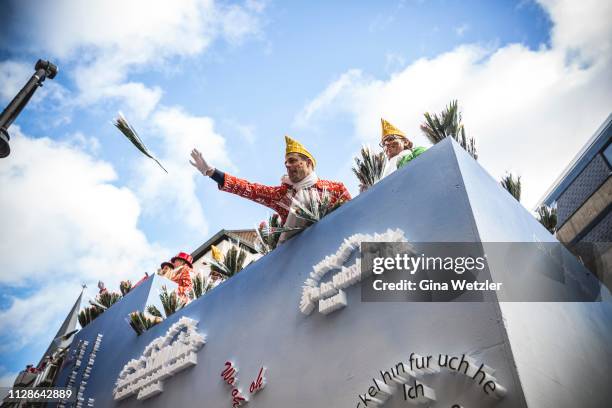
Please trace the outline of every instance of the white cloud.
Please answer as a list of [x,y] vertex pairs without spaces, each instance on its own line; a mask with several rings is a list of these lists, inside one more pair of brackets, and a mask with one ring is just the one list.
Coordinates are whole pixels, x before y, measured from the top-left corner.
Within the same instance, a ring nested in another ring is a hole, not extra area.
[[11,101],[25,84],[34,72],[33,67],[21,62],[13,61],[0,61],[0,82],[2,85],[0,88],[0,102],[5,104]]
[[[235,4],[227,6],[211,0],[188,0],[177,2],[142,0],[136,1],[106,0],[82,2],[71,0],[61,0],[52,3],[28,4],[20,7],[25,33],[21,33],[25,38],[33,37],[29,43],[36,44],[29,52],[44,52],[64,62],[75,63],[72,74],[79,90],[81,104],[88,104],[109,98],[125,102],[126,110],[142,118],[148,115],[159,101],[162,91],[158,88],[151,88],[142,83],[127,80],[129,75],[140,70],[157,69],[166,62],[178,58],[194,56],[204,51],[217,39],[223,39],[232,44],[239,44],[250,36],[258,36],[261,31],[260,15],[266,4],[249,0],[245,6]],[[44,27],[45,29],[32,31],[26,27]]]
[[162,96],[162,90],[158,87],[147,87],[140,83],[129,82],[111,86],[104,86],[96,90],[96,96],[88,92],[83,94],[84,97],[91,98],[92,102],[100,98],[115,98],[123,100],[127,110],[135,114],[140,118],[145,118],[154,110]]
[[612,25],[610,25],[610,17],[612,13],[612,2],[604,0],[587,0],[579,2],[568,0],[538,0],[549,14],[554,23],[552,34],[552,41],[555,48],[578,51],[584,59],[593,59],[610,58],[612,39]]
[[66,143],[78,150],[86,151],[94,155],[98,153],[101,147],[100,142],[96,137],[91,137],[77,131],[66,138]]
[[242,124],[236,121],[232,120],[225,120],[224,122],[232,128],[234,132],[250,145],[253,145],[256,141],[257,137],[256,136],[256,127],[253,125]]
[[[14,286],[19,294],[19,287],[28,287],[27,295],[12,295],[10,307],[0,312],[0,353],[14,353],[24,349],[42,353],[78,295],[81,283],[86,283],[93,288],[98,280],[103,280],[107,287],[117,289],[120,280],[129,279],[135,282],[143,276],[145,270],[153,271],[161,259],[167,259],[171,251],[150,242],[137,225],[141,210],[136,194],[127,188],[114,185],[117,177],[112,166],[80,150],[82,145],[95,152],[98,140],[80,133],[69,136],[64,143],[44,138],[35,139],[22,134],[18,126],[13,126],[11,140],[12,154],[3,160],[0,170],[0,182],[3,187],[0,203],[3,223],[0,239],[0,284]],[[0,381],[11,382],[15,374],[6,374]]]
[[251,11],[260,12],[263,10],[263,3],[247,4],[247,8],[236,5],[232,5],[220,8],[219,17],[221,23],[223,35],[229,42],[237,45],[241,43],[250,35],[260,35],[260,27],[259,16]]
[[[8,104],[26,84],[35,72],[33,64],[28,64],[21,61],[11,60],[0,61],[0,103],[4,105]],[[43,82],[43,86],[38,88],[31,99],[28,104],[28,109],[36,108],[43,100],[47,100],[53,110],[57,111],[67,109],[69,104],[68,97],[68,91],[54,80],[47,79]]]
[[310,122],[314,115],[336,114],[335,107],[338,106],[341,110],[346,105],[350,103],[350,100],[342,99],[349,93],[356,89],[356,84],[364,84],[370,81],[363,77],[363,73],[359,70],[353,69],[341,75],[339,79],[330,84],[322,93],[309,103],[296,117],[295,122],[296,126],[305,126]]
[[227,169],[234,168],[227,154],[224,138],[214,131],[214,121],[210,118],[191,115],[176,107],[160,109],[152,116],[151,135],[156,135],[160,140],[161,151],[155,153],[169,173],[164,172],[151,160],[138,161],[134,183],[136,191],[143,205],[143,210],[149,215],[163,215],[167,219],[171,217],[184,226],[205,235],[208,228],[196,190],[196,179],[202,177],[198,171],[188,164],[191,150],[195,147],[199,149],[210,164]]
[[[0,311],[0,327],[2,327],[2,335],[6,337],[0,346],[0,353],[12,352],[34,345],[41,349],[41,355],[53,339],[53,335],[57,332],[67,314],[76,300],[81,289],[77,282],[55,282],[45,286],[28,298],[13,298],[11,306],[7,309]],[[29,363],[38,364],[37,360]]]
[[[12,373],[3,374],[0,378],[0,387],[12,387],[16,378],[19,373],[17,372],[10,372]],[[4,398],[4,395],[0,394],[0,398]]]
[[35,281],[39,283],[76,277],[85,283],[102,279],[113,284],[124,278],[138,279],[146,268],[156,264],[163,250],[150,243],[137,226],[141,208],[134,193],[126,188],[113,185],[116,175],[111,165],[72,148],[69,144],[58,143],[46,138],[33,139],[23,135],[17,127],[13,127],[11,142],[12,154],[4,159],[0,172],[0,180],[4,192],[0,197],[0,211],[4,219],[0,243],[0,282],[19,285]]
[[[493,50],[476,45],[465,45],[430,59],[419,59],[385,80],[370,78],[359,70],[350,70],[326,88],[297,115],[296,124],[306,126],[339,113],[348,113],[354,123],[357,140],[376,144],[379,134],[379,118],[384,117],[409,134],[417,144],[429,144],[419,130],[424,111],[438,112],[452,99],[458,99],[463,112],[467,133],[476,138],[480,162],[494,177],[500,178],[508,169],[521,175],[523,183],[523,203],[530,209],[608,115],[612,104],[611,58],[612,26],[606,23],[604,9],[611,7],[603,2],[575,5],[571,2],[550,2],[545,4],[554,24],[552,47],[531,50],[519,44],[512,44]],[[575,7],[581,8],[579,19],[572,14]]]

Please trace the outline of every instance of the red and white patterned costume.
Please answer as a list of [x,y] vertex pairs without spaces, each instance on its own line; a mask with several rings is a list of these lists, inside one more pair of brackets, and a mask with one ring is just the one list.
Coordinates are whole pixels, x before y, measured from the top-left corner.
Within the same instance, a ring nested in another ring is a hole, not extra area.
[[171,258],[171,262],[175,267],[171,280],[178,284],[178,296],[186,302],[190,301],[188,295],[191,290],[192,286],[191,274],[193,265],[193,259],[190,254],[183,252],[179,252],[175,257]]
[[190,301],[189,300],[188,293],[191,291],[192,287],[191,273],[192,269],[187,265],[183,265],[174,275],[171,280],[176,283],[177,283],[178,287],[177,292],[179,297],[186,302]]
[[[288,212],[287,208],[291,205],[291,197],[296,193],[290,185],[284,184],[277,186],[268,186],[256,183],[252,183],[246,180],[224,173],[224,183],[218,187],[223,191],[229,192],[256,202],[272,209],[280,215],[283,225],[286,221],[288,216]],[[327,190],[331,197],[331,204],[333,205],[339,201],[347,201],[351,199],[350,194],[343,183],[325,180],[318,180],[311,188],[316,188],[320,194],[323,190]]]

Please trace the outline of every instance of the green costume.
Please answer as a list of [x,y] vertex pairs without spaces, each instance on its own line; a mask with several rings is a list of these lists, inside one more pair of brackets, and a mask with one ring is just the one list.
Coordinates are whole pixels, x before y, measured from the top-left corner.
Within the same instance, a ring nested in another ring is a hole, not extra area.
[[397,169],[398,169],[404,166],[411,161],[426,151],[426,148],[422,147],[415,147],[410,154],[408,154],[403,157],[398,161],[397,165]]

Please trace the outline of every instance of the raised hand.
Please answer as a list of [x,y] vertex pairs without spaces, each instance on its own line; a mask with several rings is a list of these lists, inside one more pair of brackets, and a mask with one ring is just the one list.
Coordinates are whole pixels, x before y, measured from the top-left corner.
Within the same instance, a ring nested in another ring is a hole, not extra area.
[[191,153],[191,156],[193,160],[189,163],[199,170],[202,174],[206,176],[210,176],[213,172],[215,168],[209,165],[198,150],[194,148]]

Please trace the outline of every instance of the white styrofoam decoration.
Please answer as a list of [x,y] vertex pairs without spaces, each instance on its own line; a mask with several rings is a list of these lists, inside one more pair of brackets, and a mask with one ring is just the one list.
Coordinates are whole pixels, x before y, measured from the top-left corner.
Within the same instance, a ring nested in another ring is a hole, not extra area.
[[[347,305],[346,295],[342,290],[361,281],[361,258],[357,258],[354,264],[347,267],[343,264],[349,259],[353,252],[359,248],[362,242],[406,242],[402,229],[388,230],[383,233],[365,234],[356,234],[344,239],[337,251],[314,265],[312,271],[302,287],[302,294],[299,307],[303,314],[308,315],[314,310],[317,302],[319,302],[319,312],[325,314],[338,310]],[[319,282],[331,270],[339,270],[329,282]]]
[[113,395],[115,400],[120,400],[137,393],[137,400],[146,399],[163,392],[163,380],[187,368],[197,364],[197,352],[205,343],[205,337],[196,330],[197,321],[186,317],[182,317],[167,330],[166,334],[155,339],[147,346],[139,359],[133,359],[128,362],[121,371],[115,384]]

